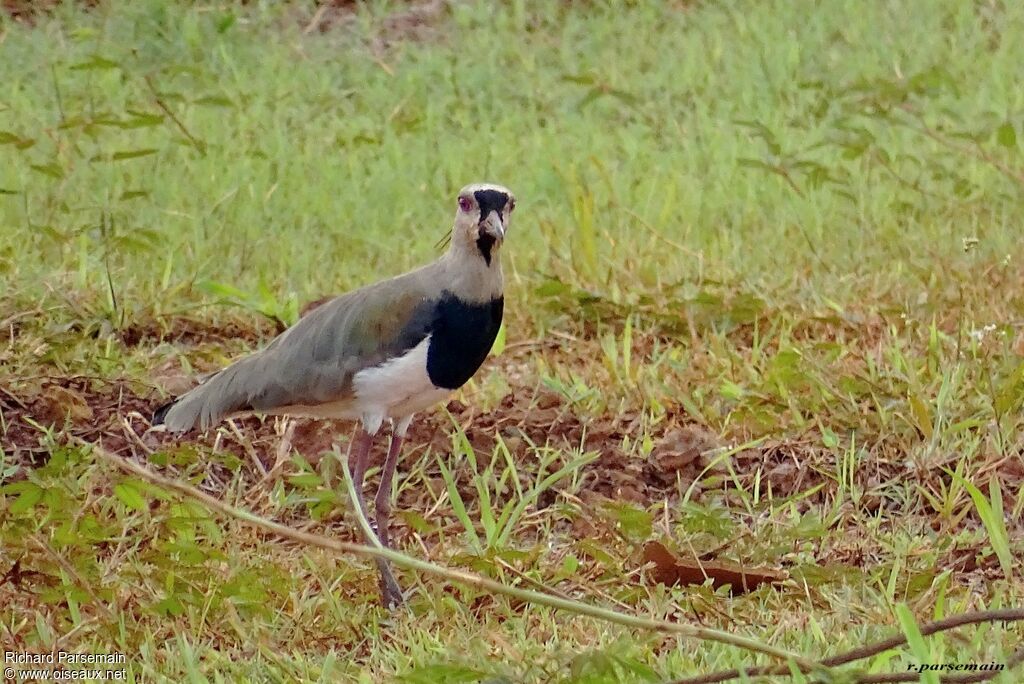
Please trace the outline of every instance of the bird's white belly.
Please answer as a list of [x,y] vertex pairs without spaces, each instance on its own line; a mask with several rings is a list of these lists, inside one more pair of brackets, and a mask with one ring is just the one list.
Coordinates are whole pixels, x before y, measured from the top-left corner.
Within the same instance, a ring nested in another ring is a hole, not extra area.
[[450,390],[436,387],[430,380],[427,370],[427,356],[430,340],[429,335],[404,355],[358,372],[353,379],[354,400],[349,408],[360,415],[364,421],[370,423],[387,418],[400,418],[433,406],[450,394]]
[[450,394],[451,390],[436,387],[429,378],[426,365],[430,336],[403,355],[355,373],[352,381],[353,395],[337,401],[310,405],[294,405],[272,409],[268,414],[298,416],[326,419],[361,420],[365,429],[372,434],[378,430],[385,419],[401,419],[433,406]]

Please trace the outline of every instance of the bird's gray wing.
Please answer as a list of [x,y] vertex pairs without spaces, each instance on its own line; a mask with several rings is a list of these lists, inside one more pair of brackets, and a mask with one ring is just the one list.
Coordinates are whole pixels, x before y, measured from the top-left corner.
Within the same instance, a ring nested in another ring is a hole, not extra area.
[[169,431],[186,431],[197,425],[204,430],[229,415],[241,411],[269,411],[286,406],[310,406],[352,398],[352,381],[355,373],[407,352],[427,336],[432,328],[435,304],[429,273],[418,271],[346,294],[318,307],[275,339],[263,350],[232,364],[202,384],[157,411],[153,425],[164,423]]

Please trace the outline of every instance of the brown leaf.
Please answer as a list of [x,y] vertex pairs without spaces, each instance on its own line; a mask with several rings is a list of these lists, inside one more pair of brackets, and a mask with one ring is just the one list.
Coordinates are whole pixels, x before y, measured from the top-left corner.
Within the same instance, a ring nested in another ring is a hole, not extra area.
[[787,460],[772,467],[765,475],[765,480],[771,484],[774,492],[786,492],[793,490],[792,484],[796,480],[798,473],[797,465],[791,460]]
[[69,418],[73,424],[93,419],[93,411],[83,395],[77,390],[56,385],[47,385],[37,398],[35,408],[37,420],[42,424],[54,425],[63,423],[65,418]]
[[668,469],[677,470],[697,461],[703,453],[712,451],[720,447],[718,439],[710,432],[698,426],[692,425],[674,429],[666,433],[656,446],[652,454],[657,461]]
[[648,481],[662,487],[674,486],[678,480],[688,485],[696,478],[705,463],[720,445],[713,434],[697,426],[685,426],[670,430],[657,442],[649,457],[648,465],[645,471]]
[[709,577],[712,581],[712,586],[716,589],[729,584],[732,594],[747,593],[766,583],[777,584],[789,577],[785,571],[762,568],[746,568],[737,564],[718,561],[701,561],[697,558],[679,559],[657,540],[645,543],[643,557],[645,562],[655,565],[650,572],[652,578],[659,583],[671,586],[680,584],[695,585],[702,585]]

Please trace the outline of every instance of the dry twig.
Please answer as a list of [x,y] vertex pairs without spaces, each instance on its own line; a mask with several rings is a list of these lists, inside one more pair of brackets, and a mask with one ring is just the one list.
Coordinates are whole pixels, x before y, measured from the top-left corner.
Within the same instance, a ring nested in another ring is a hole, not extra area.
[[[1024,609],[1002,609],[971,612],[952,616],[920,626],[922,637],[969,624],[1003,621],[1024,621]],[[701,676],[675,680],[670,684],[713,684],[740,678],[772,676],[792,676],[792,671],[787,667],[758,667],[754,668],[725,670]],[[888,638],[823,660],[816,667],[834,667],[864,659],[906,644],[906,635],[896,634]],[[885,674],[857,675],[852,681],[864,684],[894,682],[917,681],[920,676],[914,672]],[[987,671],[962,675],[949,675],[939,678],[942,682],[950,684],[962,684],[985,681],[996,676],[1000,671]],[[1012,669],[1024,661],[1024,649],[1019,649],[1007,660],[1006,669]]]
[[812,661],[798,654],[766,644],[754,639],[718,630],[622,613],[606,608],[529,590],[508,586],[484,576],[452,568],[445,568],[384,547],[377,548],[338,540],[321,535],[300,531],[228,504],[185,483],[164,477],[135,462],[120,458],[98,445],[81,442],[102,459],[153,484],[200,502],[212,510],[265,530],[285,539],[335,552],[382,558],[400,566],[494,593],[509,596],[520,600],[602,620],[627,627],[675,634],[691,638],[728,644],[749,651],[762,653],[810,669],[815,665]]

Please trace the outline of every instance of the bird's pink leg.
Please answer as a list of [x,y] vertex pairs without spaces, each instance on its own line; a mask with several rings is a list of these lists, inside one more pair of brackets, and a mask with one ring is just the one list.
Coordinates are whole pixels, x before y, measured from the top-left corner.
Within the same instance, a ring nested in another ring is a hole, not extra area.
[[368,467],[369,455],[373,437],[360,426],[357,430],[349,446],[348,459],[358,504],[364,517],[368,514],[363,494],[363,484],[366,471]]
[[[390,548],[390,532],[389,527],[391,508],[391,496],[392,484],[403,439],[399,431],[395,430],[392,435],[390,446],[381,471],[381,478],[375,498],[375,514],[376,530],[381,543],[386,547]],[[382,601],[385,607],[397,606],[403,602],[403,594],[386,561],[378,559],[378,563]]]
[[[365,518],[369,519],[363,492],[364,477],[369,465],[369,456],[373,437],[360,426],[357,430],[350,447],[349,456],[354,487],[356,492],[357,503]],[[390,480],[391,476],[387,475],[390,463],[390,472],[393,476],[398,451],[401,441],[399,436],[397,447],[393,437],[382,473],[382,485],[378,492],[375,503],[376,509],[375,513],[377,533],[380,543],[387,547],[389,537],[387,528],[390,511],[389,497],[391,488]],[[381,601],[385,608],[389,608],[401,604],[404,598],[400,586],[395,578],[387,561],[377,557],[376,562],[380,576]],[[382,497],[381,493],[385,477],[388,481],[383,509],[380,504]],[[370,546],[375,545],[377,540],[373,539],[365,539]]]
[[403,441],[403,436],[395,432],[392,436],[388,452],[382,468],[380,481],[375,499],[375,509],[378,537],[383,545],[390,548],[390,537],[389,524],[391,509],[391,492],[398,459]]

